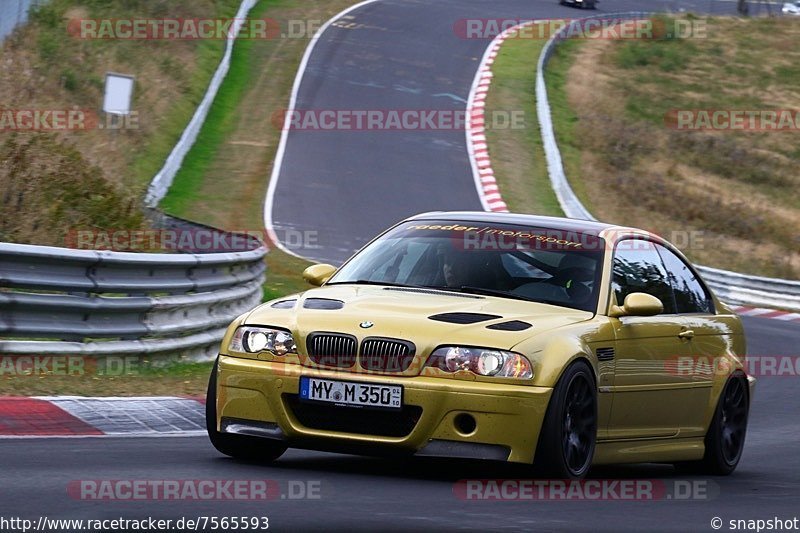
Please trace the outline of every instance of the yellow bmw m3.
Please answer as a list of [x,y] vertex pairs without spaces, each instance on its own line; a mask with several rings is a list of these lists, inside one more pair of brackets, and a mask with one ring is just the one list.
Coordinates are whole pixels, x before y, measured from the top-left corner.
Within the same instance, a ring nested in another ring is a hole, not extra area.
[[740,320],[730,308],[716,298],[684,256],[663,238],[641,230],[570,219],[481,212],[440,212],[413,216],[382,233],[339,268],[322,264],[309,267],[303,275],[313,289],[265,303],[236,319],[226,331],[208,389],[206,421],[212,444],[223,454],[258,461],[274,461],[289,447],[368,454],[398,454],[486,459],[532,464],[541,475],[579,479],[595,464],[665,462],[694,467],[713,474],[730,474],[740,461],[755,380],[744,372],[745,338]]

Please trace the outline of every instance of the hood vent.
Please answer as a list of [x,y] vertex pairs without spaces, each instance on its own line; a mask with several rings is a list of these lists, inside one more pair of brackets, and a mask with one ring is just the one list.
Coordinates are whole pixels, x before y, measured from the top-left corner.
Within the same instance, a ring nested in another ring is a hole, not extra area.
[[295,299],[291,299],[289,300],[284,300],[273,303],[270,307],[278,309],[289,309],[293,308],[297,300]]
[[434,315],[427,317],[431,320],[456,324],[471,324],[503,318],[501,316],[481,313],[457,312],[452,313],[445,313]]
[[511,331],[523,331],[528,329],[532,327],[532,324],[523,321],[513,320],[511,321],[503,322],[490,325],[486,326],[487,328],[492,330]]
[[307,298],[303,304],[303,308],[307,309],[326,310],[335,310],[342,309],[345,303],[339,300],[320,298]]

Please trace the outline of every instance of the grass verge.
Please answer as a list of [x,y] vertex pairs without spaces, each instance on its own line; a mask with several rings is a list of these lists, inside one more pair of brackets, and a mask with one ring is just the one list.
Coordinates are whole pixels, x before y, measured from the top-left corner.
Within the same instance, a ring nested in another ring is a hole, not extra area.
[[[147,223],[138,215],[138,200],[154,174],[163,163],[201,99],[224,51],[225,40],[149,40],[81,38],[76,32],[81,20],[184,18],[217,19],[233,17],[241,0],[177,0],[168,6],[159,0],[143,0],[133,3],[122,0],[94,1],[50,0],[31,10],[30,21],[3,41],[0,68],[0,101],[5,109],[47,110],[84,109],[90,117],[98,114],[102,103],[105,73],[111,71],[135,76],[133,103],[134,119],[123,129],[89,127],[82,129],[61,129],[46,134],[36,131],[0,132],[0,146],[5,160],[14,160],[14,165],[0,166],[0,187],[5,191],[0,204],[4,216],[0,217],[0,240],[63,247],[66,231],[79,228],[138,229]],[[63,189],[66,197],[78,199],[68,205],[52,192]],[[99,113],[99,123],[104,126],[107,118]],[[71,154],[66,162],[63,153]]]
[[[492,66],[493,76],[486,102],[485,114],[487,127],[486,136],[496,179],[504,200],[512,212],[544,215],[561,216],[562,212],[550,184],[538,123],[535,94],[536,72],[535,64],[546,41],[539,39],[517,38],[512,37],[504,42]],[[520,113],[522,127],[491,127],[499,118],[510,113]]]
[[0,395],[27,396],[50,395],[112,396],[141,396],[146,395],[169,396],[204,396],[212,363],[194,363],[152,364],[146,361],[138,362],[134,364],[126,364],[117,371],[106,372],[98,374],[94,372],[77,373],[73,375],[54,374],[24,375],[11,374],[14,369],[11,363],[1,365],[4,371],[0,376]]

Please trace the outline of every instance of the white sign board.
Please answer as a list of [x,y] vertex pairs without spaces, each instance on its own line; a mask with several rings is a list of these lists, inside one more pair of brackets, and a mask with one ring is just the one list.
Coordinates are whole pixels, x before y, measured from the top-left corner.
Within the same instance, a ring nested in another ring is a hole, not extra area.
[[107,113],[121,115],[130,115],[134,82],[135,77],[112,73],[107,73],[106,75],[103,111]]

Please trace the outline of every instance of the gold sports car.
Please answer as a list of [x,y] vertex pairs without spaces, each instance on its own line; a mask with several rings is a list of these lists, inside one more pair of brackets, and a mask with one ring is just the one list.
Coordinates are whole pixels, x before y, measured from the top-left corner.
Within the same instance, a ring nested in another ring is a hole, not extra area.
[[685,257],[663,238],[638,229],[568,219],[482,212],[439,212],[414,216],[383,232],[338,269],[321,263],[308,268],[303,276],[315,288],[265,303],[236,319],[227,330],[209,385],[206,411],[209,437],[220,453],[261,462],[275,460],[289,447],[368,454],[410,454],[486,459],[532,464],[539,474],[562,478],[582,478],[593,464],[669,462],[717,474],[730,474],[740,461],[755,380],[744,373],[745,340],[740,319],[711,292]]

